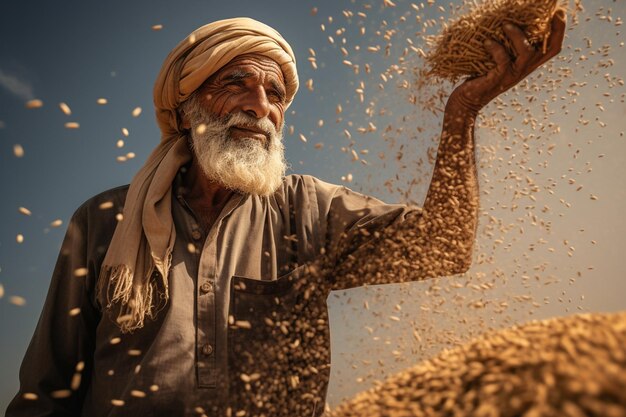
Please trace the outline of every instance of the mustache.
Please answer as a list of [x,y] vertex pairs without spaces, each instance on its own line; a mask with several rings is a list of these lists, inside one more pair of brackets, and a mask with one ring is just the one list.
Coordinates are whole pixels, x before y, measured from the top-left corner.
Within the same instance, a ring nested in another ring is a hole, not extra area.
[[208,114],[203,111],[195,112],[195,121],[192,125],[193,132],[201,135],[208,131],[217,132],[225,131],[233,127],[238,127],[245,128],[262,132],[271,141],[278,137],[282,137],[281,133],[285,124],[281,125],[280,130],[271,122],[267,116],[258,119],[242,111],[227,114],[220,117]]
[[223,123],[226,128],[235,127],[251,128],[262,131],[268,138],[273,138],[278,134],[277,129],[267,116],[262,118],[258,119],[244,112],[238,112],[234,113],[230,113],[223,117]]

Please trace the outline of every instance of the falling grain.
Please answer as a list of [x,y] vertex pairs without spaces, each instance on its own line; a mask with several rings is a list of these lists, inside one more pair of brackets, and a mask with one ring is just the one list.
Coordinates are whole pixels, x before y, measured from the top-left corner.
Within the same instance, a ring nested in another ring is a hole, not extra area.
[[52,398],[59,399],[68,398],[72,395],[72,391],[68,389],[64,389],[60,390],[56,390],[51,392],[50,395]]
[[31,216],[32,214],[30,210],[24,207],[19,207],[18,210],[21,214],[23,214],[27,216]]
[[104,202],[99,205],[99,209],[101,210],[105,210],[109,209],[113,207],[113,202],[111,201],[108,201]]
[[146,393],[144,391],[136,390],[131,390],[130,395],[137,398],[144,398],[146,397]]
[[72,391],[77,391],[80,387],[82,377],[81,373],[77,372],[75,374],[74,372],[72,379],[70,383],[70,387]]
[[252,326],[251,325],[249,321],[243,320],[236,320],[234,324],[237,327],[243,329],[251,329]]
[[9,298],[9,302],[14,305],[20,307],[25,305],[26,303],[26,299],[20,296],[10,296]]
[[64,114],[67,115],[71,115],[72,113],[72,112],[70,108],[66,103],[62,102],[60,104],[59,102],[59,107]]
[[26,400],[34,401],[39,399],[37,398],[39,398],[37,394],[29,392],[25,392],[27,393],[22,394],[22,398]]
[[13,152],[15,157],[20,158],[24,156],[24,150],[21,144],[15,144],[13,147]]
[[39,99],[35,99],[27,101],[25,105],[27,109],[32,109],[41,108],[43,105],[43,101]]
[[200,123],[196,128],[196,133],[199,135],[201,135],[205,133],[207,129],[207,125],[203,123]]
[[88,272],[88,268],[82,267],[74,270],[74,276],[77,277],[82,277],[87,276]]

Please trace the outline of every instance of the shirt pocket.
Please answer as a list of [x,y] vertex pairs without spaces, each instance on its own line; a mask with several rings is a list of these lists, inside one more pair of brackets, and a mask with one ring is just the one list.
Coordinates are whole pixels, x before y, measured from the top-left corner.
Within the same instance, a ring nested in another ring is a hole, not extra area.
[[233,402],[234,412],[245,410],[247,415],[298,416],[315,416],[322,413],[330,371],[330,337],[326,304],[327,293],[319,286],[319,278],[308,265],[303,265],[273,281],[264,281],[236,276],[232,277],[228,343],[229,359],[230,397]]
[[296,289],[304,284],[300,280],[304,279],[303,275],[306,270],[307,265],[302,265],[275,280],[261,280],[239,276],[233,276],[231,284],[231,315],[229,319],[229,325],[246,328],[246,321],[250,321],[250,325],[262,318],[271,318],[276,312],[288,310],[294,307],[297,298]]

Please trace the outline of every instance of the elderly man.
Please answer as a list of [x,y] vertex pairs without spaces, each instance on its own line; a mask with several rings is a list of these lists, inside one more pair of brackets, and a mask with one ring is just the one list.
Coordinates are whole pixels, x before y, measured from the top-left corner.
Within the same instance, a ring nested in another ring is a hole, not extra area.
[[486,43],[498,66],[487,75],[464,83],[453,92],[446,107],[443,132],[432,182],[423,209],[391,205],[309,176],[285,175],[282,138],[285,112],[299,87],[294,54],[285,40],[273,29],[248,17],[218,21],[197,29],[169,54],[155,84],[154,99],[162,140],[130,184],[95,196],[78,208],[69,225],[42,314],[20,371],[21,388],[7,412],[8,416],[80,415],[95,416],[260,415],[316,416],[322,414],[329,372],[329,342],[325,301],[330,290],[369,283],[393,282],[459,273],[469,268],[477,216],[477,185],[474,161],[473,125],[478,111],[494,97],[511,87],[559,51],[564,32],[564,15],[559,12],[554,18],[547,54],[531,48],[519,27],[505,26],[517,55],[511,58],[497,42]]

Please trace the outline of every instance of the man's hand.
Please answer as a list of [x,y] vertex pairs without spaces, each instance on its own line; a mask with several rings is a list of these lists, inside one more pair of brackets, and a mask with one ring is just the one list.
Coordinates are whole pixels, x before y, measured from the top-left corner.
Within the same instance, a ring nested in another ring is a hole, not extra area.
[[551,24],[551,32],[545,53],[531,45],[522,30],[518,27],[509,23],[505,24],[503,28],[506,35],[513,45],[515,57],[510,57],[502,45],[492,40],[487,40],[485,44],[497,66],[483,76],[467,80],[455,89],[449,99],[448,104],[458,110],[466,110],[475,115],[486,105],[497,96],[511,88],[517,84],[536,69],[560,52],[564,36],[566,24],[566,16],[564,10],[560,9],[554,13]]

